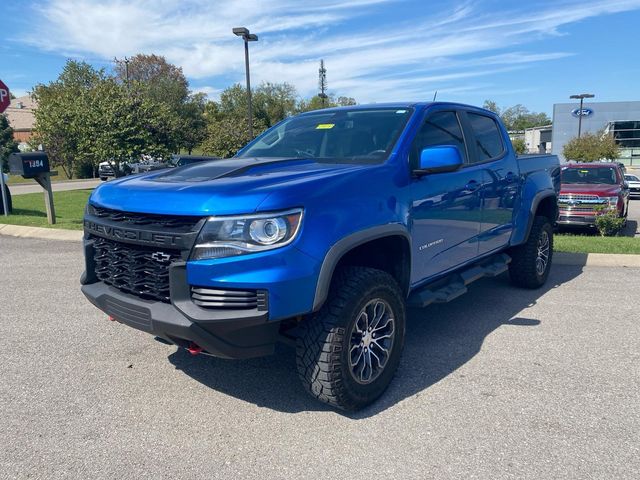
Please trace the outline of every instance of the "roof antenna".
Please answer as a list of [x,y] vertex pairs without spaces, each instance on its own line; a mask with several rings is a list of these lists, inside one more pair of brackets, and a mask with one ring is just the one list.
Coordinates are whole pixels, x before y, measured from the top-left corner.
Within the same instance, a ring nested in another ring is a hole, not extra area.
[[436,90],[434,94],[433,99],[434,103],[436,100],[436,96],[437,98],[438,91]]

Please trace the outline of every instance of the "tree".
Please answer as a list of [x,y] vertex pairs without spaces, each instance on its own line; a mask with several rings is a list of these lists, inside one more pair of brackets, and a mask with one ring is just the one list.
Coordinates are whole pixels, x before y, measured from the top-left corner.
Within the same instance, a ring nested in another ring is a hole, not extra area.
[[[250,141],[248,125],[246,119],[240,119],[230,116],[226,116],[208,121],[206,138],[201,147],[205,153],[225,158],[231,157],[235,154]],[[253,125],[254,132],[261,132],[266,129],[266,125],[259,119],[254,118]]]
[[[236,152],[250,141],[247,118],[248,109],[246,89],[239,84],[234,84],[226,89],[221,93],[219,102],[210,102],[205,106],[204,116],[207,124],[205,140],[202,144],[203,151],[210,154],[223,157],[233,156]],[[294,87],[287,83],[276,83],[264,82],[252,92],[253,120],[253,128],[255,136],[287,117],[297,113],[297,93]]]
[[93,158],[111,162],[117,175],[121,172],[120,165],[124,162],[136,162],[143,154],[158,158],[165,158],[176,149],[173,134],[177,128],[175,124],[176,118],[167,104],[154,102],[145,96],[132,96],[125,86],[112,79],[106,79],[91,91],[92,105],[88,121],[89,128],[94,132],[90,140],[82,144],[82,148],[89,152]]
[[158,103],[164,103],[177,111],[182,104],[189,98],[189,84],[181,68],[167,62],[163,56],[155,55],[137,54],[129,60],[116,62],[115,71],[115,76],[118,81],[128,86],[133,94],[141,94]]
[[105,79],[104,70],[96,70],[87,63],[69,60],[57,80],[46,85],[40,84],[35,87],[33,95],[38,103],[38,108],[35,112],[35,143],[43,145],[48,154],[52,165],[61,167],[69,178],[73,178],[78,164],[87,160],[87,151],[81,147],[89,143],[94,133],[89,126],[88,117],[92,107],[90,93],[94,87]]
[[253,101],[256,118],[260,119],[268,128],[284,119],[296,113],[297,91],[293,85],[286,83],[279,83],[263,82],[258,88],[253,95]]
[[499,115],[505,126],[508,131],[520,131],[529,128],[548,125],[551,123],[551,119],[544,113],[532,112],[523,105],[519,104],[506,108],[500,108],[495,101],[485,100],[482,107]]
[[349,106],[358,104],[352,97],[341,96],[336,99],[335,95],[330,93],[324,100],[317,94],[308,100],[301,100],[298,104],[298,111],[303,112],[321,109],[324,108],[329,108],[341,106]]
[[563,146],[563,156],[569,160],[575,160],[585,162],[595,162],[603,159],[612,160],[617,159],[620,155],[619,147],[612,136],[599,131],[597,134],[587,133],[583,134],[580,138],[575,137],[568,142]]
[[0,158],[4,167],[5,171],[8,171],[7,159],[10,154],[18,151],[18,144],[13,137],[13,131],[5,115],[0,115]]
[[[287,83],[278,83],[264,82],[257,88],[252,90],[252,99],[253,117],[258,119],[265,125],[269,127],[296,113],[297,93],[295,87]],[[246,120],[248,112],[246,89],[239,84],[235,84],[221,92],[218,111],[222,116]]]
[[501,110],[495,101],[489,100],[485,100],[483,104],[483,108],[487,110],[491,111],[496,114],[499,115],[501,114]]
[[512,144],[516,154],[522,154],[526,153],[526,144],[524,139],[520,137],[519,137],[512,139]]
[[205,130],[204,121],[202,117],[205,94],[190,94],[188,82],[181,68],[166,61],[163,56],[155,55],[138,54],[125,61],[117,61],[115,68],[115,77],[118,83],[127,87],[131,96],[145,98],[148,104],[165,105],[174,118],[170,119],[170,124],[176,129],[167,133],[171,139],[165,143],[174,145],[175,151],[184,148],[191,152],[201,141]]
[[181,106],[178,118],[179,127],[178,128],[178,146],[188,151],[188,155],[192,153],[193,149],[202,143],[206,137],[206,124],[205,113],[207,102],[205,93],[197,93],[189,96],[186,102]]

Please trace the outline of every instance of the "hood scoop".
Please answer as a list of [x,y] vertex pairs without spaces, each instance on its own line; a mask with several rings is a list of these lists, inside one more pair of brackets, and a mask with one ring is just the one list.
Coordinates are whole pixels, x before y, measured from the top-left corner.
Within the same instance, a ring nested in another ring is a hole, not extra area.
[[191,183],[204,182],[226,177],[231,177],[245,174],[254,167],[288,162],[300,161],[304,159],[280,158],[234,158],[226,160],[215,160],[189,165],[179,168],[169,170],[147,179],[148,181],[163,182],[189,182]]

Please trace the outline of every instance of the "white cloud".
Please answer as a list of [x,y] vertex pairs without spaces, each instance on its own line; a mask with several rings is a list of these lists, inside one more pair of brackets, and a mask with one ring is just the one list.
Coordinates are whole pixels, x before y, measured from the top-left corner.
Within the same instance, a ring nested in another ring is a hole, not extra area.
[[191,88],[193,93],[203,93],[211,100],[218,100],[223,90],[222,89],[210,86],[202,86],[198,87]]
[[[640,8],[640,0],[586,1],[571,0],[515,7],[485,8],[477,2],[465,2],[456,7],[434,9],[430,2],[413,3],[414,16],[404,21],[389,21],[384,14],[407,4],[398,0],[329,0],[311,3],[289,0],[214,1],[210,0],[49,0],[38,5],[32,29],[22,40],[42,49],[109,59],[142,52],[163,54],[170,61],[182,67],[188,77],[208,85],[212,96],[233,81],[244,81],[242,42],[231,34],[231,28],[243,25],[260,35],[260,42],[251,45],[252,78],[256,84],[263,80],[292,82],[305,97],[316,92],[318,60],[324,57],[329,70],[329,87],[339,94],[352,96],[361,101],[378,101],[405,98],[423,98],[435,91],[461,93],[477,88],[492,90],[490,75],[568,57],[572,52],[546,51],[529,53],[525,46],[535,40],[562,33],[563,26],[583,19]],[[483,83],[471,82],[482,77]]]

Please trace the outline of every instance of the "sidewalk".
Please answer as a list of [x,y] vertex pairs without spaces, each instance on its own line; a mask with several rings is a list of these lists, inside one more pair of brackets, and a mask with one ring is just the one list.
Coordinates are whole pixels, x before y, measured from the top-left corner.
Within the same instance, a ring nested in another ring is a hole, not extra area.
[[0,235],[5,235],[26,238],[31,238],[52,240],[75,241],[81,241],[83,236],[83,231],[36,227],[12,225],[4,224],[0,223]]
[[[76,180],[57,182],[52,182],[52,188],[53,192],[84,189],[93,189],[103,182],[98,179],[84,179],[82,180]],[[20,183],[18,184],[12,184],[8,185],[12,196],[33,193],[38,193],[43,192],[42,187],[36,183]]]

